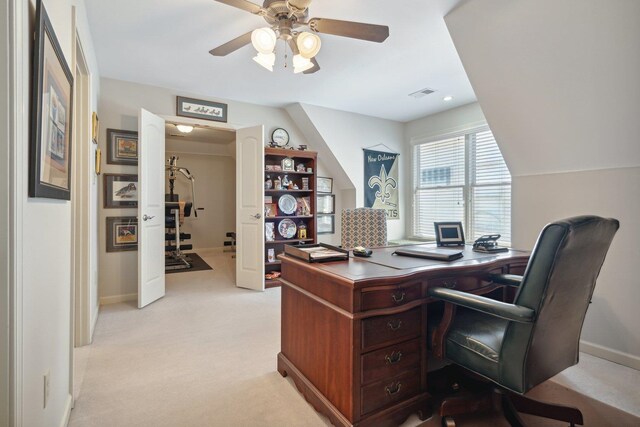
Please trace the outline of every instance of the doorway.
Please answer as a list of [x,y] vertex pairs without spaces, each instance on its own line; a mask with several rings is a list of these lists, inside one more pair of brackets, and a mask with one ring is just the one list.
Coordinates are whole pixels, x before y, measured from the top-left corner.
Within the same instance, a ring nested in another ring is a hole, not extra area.
[[184,123],[174,120],[165,122],[165,157],[167,169],[165,175],[165,201],[168,207],[166,212],[171,213],[170,204],[180,201],[180,214],[178,220],[169,216],[166,220],[171,227],[167,229],[166,236],[174,238],[164,242],[169,254],[166,261],[167,273],[172,273],[205,270],[211,268],[201,256],[215,252],[222,252],[226,242],[231,241],[230,234],[235,232],[235,175],[236,171],[235,154],[235,131],[202,124]]

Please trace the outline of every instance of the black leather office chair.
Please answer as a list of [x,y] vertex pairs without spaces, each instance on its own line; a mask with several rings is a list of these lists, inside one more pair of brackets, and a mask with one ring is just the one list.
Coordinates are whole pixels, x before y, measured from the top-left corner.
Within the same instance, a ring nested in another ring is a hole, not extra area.
[[[444,288],[433,288],[429,290],[430,297],[445,301],[445,311],[442,321],[433,334],[432,349],[435,354],[497,385],[492,391],[501,393],[501,402],[505,416],[512,426],[523,425],[517,411],[568,422],[572,425],[582,424],[582,415],[578,409],[538,402],[523,396],[529,390],[567,368],[578,363],[579,341],[584,320],[602,264],[619,225],[618,220],[589,216],[580,216],[551,223],[542,230],[523,276],[505,275],[491,276],[494,282],[518,288],[513,305],[484,297]],[[450,416],[463,413],[470,408],[478,409],[479,394],[472,399],[462,396],[444,400],[439,408],[444,427],[456,425]],[[484,400],[488,407],[491,401],[485,392]]]

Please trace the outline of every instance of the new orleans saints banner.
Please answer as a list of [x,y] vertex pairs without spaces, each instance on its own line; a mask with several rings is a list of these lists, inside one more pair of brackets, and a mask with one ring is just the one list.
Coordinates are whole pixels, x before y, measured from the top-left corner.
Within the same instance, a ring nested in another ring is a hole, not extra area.
[[387,219],[400,219],[399,206],[398,179],[399,171],[398,160],[399,154],[364,149],[364,183],[365,207],[380,208],[385,209],[387,215]]

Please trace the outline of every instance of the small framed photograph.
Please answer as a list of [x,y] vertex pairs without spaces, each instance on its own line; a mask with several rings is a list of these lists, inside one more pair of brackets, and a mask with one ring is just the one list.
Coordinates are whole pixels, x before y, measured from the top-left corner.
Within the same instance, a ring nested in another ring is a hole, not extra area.
[[129,165],[136,166],[138,163],[138,132],[125,130],[107,129],[107,163],[110,164]]
[[275,241],[275,224],[272,222],[265,222],[265,237],[266,241],[270,242]]
[[104,197],[103,204],[104,208],[137,208],[138,202],[138,175],[108,174],[104,174]]
[[319,214],[317,217],[317,234],[335,234],[335,216],[331,214],[325,215]]
[[323,195],[317,195],[317,210],[318,214],[335,214],[335,195],[331,194]]
[[275,203],[265,203],[265,217],[276,217],[278,214],[277,208],[277,204]]
[[267,260],[269,263],[273,263],[276,261],[275,250],[274,248],[269,248],[267,251]]
[[436,237],[437,246],[463,246],[465,243],[462,222],[434,222],[435,233]]
[[227,104],[178,96],[177,97],[177,116],[208,120],[227,123],[227,112],[228,108]]
[[317,180],[317,192],[322,193],[332,193],[333,178],[323,177],[318,177]]
[[94,144],[98,144],[99,128],[99,121],[98,116],[96,112],[92,112],[92,140]]
[[71,163],[73,83],[73,76],[68,65],[42,1],[37,1],[36,6],[35,40],[32,70],[32,84],[31,121],[28,196],[32,197],[71,200]]
[[106,251],[110,252],[133,251],[137,250],[138,240],[138,227],[137,218],[133,216],[131,217],[106,217]]

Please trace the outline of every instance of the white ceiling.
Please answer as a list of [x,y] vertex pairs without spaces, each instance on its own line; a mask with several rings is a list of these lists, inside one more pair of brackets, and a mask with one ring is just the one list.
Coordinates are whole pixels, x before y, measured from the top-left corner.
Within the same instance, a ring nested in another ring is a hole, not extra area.
[[173,139],[220,144],[228,144],[235,141],[235,131],[224,130],[216,129],[211,127],[195,126],[191,132],[187,134],[177,131],[176,124],[169,122],[165,122],[165,137],[168,139]]
[[[225,57],[212,57],[208,51],[246,32],[267,25],[261,17],[211,0],[85,0],[101,76],[164,87],[199,94],[205,97],[228,99],[280,107],[299,102],[405,122],[475,101],[475,96],[446,28],[443,18],[460,0],[368,0],[364,1],[316,0],[310,5],[310,16],[389,25],[390,37],[381,44],[321,34],[322,48],[317,58],[322,70],[312,75],[294,75],[290,68],[283,69],[284,53],[283,42],[279,40],[275,70],[272,74],[251,60],[256,51],[249,45]],[[433,94],[417,100],[407,95],[427,87],[438,90]],[[441,99],[446,95],[454,95],[454,100],[446,103]]]

